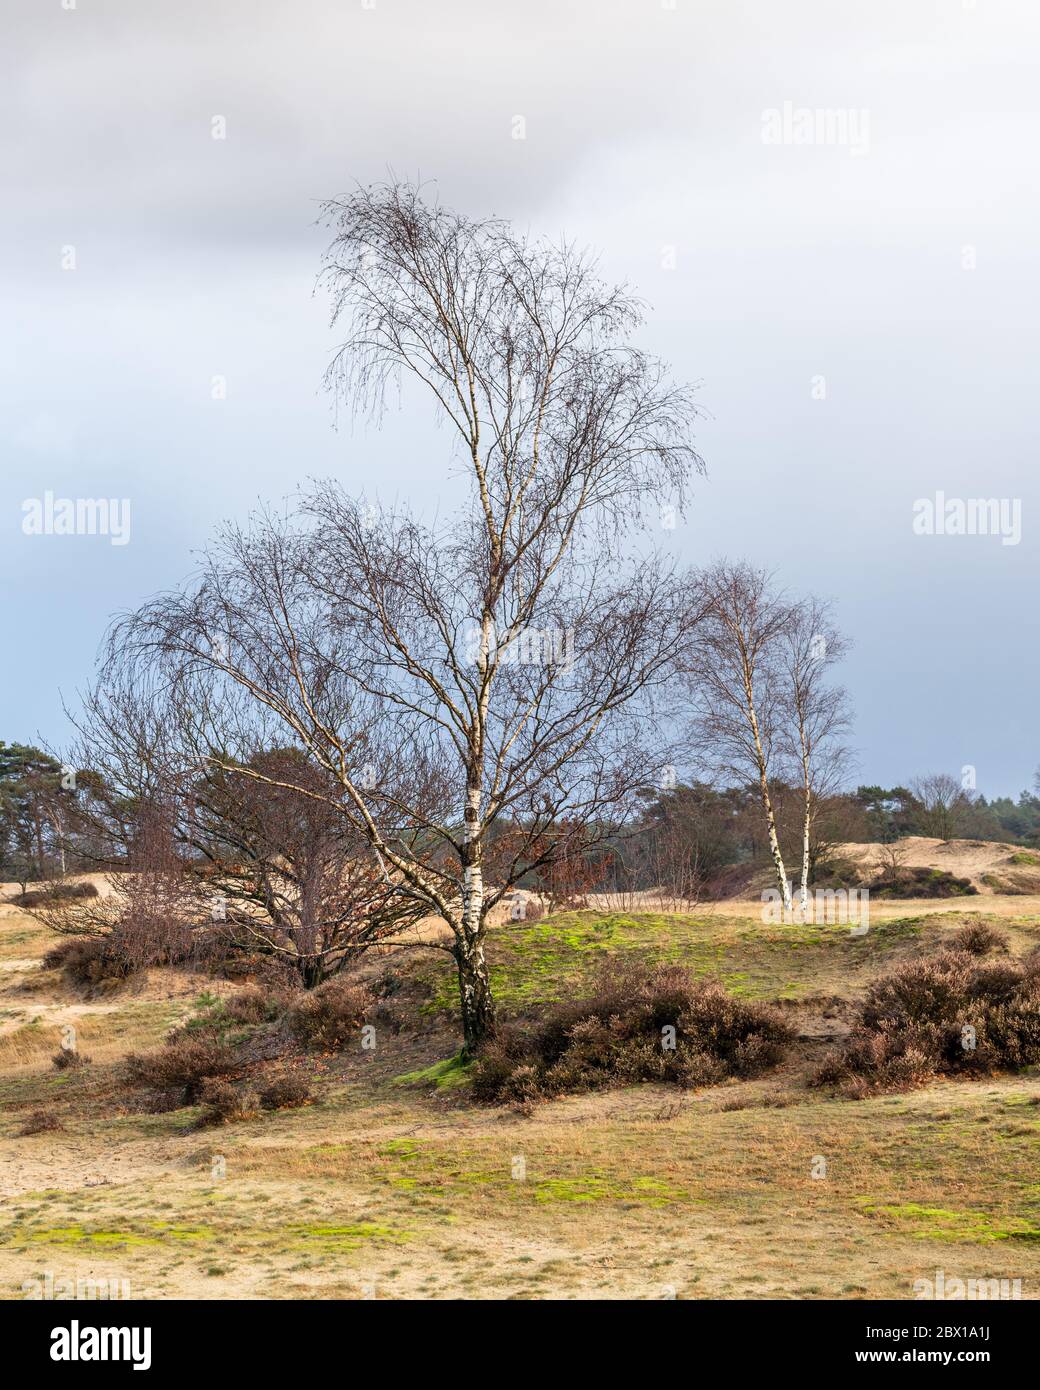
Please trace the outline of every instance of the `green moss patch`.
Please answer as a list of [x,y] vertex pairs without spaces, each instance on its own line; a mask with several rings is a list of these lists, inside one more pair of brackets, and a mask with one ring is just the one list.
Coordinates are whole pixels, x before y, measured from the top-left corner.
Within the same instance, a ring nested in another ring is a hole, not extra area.
[[1040,1241],[1040,1227],[1028,1219],[968,1210],[950,1210],[911,1203],[884,1205],[866,1202],[863,1206],[864,1211],[893,1225],[902,1233],[916,1239],[950,1242],[988,1243],[1006,1240]]
[[16,1230],[9,1238],[12,1243],[33,1243],[55,1245],[81,1245],[105,1247],[128,1246],[157,1246],[173,1241],[197,1242],[213,1239],[214,1233],[210,1228],[177,1226],[157,1222],[148,1224],[145,1228],[124,1231],[87,1228],[78,1224],[66,1226],[24,1230]]
[[532,1186],[535,1200],[542,1203],[555,1202],[591,1203],[600,1202],[631,1202],[657,1207],[667,1206],[686,1197],[684,1193],[664,1182],[650,1177],[639,1177],[629,1182],[619,1182],[600,1175],[576,1178],[555,1178],[535,1182]]
[[371,1243],[400,1245],[411,1239],[413,1233],[404,1229],[369,1221],[362,1221],[350,1224],[293,1225],[286,1229],[292,1243],[302,1248],[320,1247],[327,1250],[340,1252],[353,1250]]
[[468,1084],[471,1078],[472,1062],[464,1060],[461,1053],[430,1065],[426,1068],[397,1076],[393,1080],[394,1085],[419,1085],[432,1086],[439,1090],[449,1090]]

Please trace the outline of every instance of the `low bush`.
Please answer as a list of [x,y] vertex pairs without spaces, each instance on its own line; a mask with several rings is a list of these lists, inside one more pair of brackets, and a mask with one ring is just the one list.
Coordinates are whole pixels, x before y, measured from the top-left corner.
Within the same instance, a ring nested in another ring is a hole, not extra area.
[[74,1049],[67,1049],[62,1047],[52,1057],[52,1064],[58,1071],[77,1068],[90,1062],[92,1058]]
[[815,1085],[833,1086],[847,1095],[862,1096],[884,1091],[909,1089],[940,1076],[1014,1070],[1040,1062],[1040,958],[986,960],[982,953],[1005,948],[1003,936],[974,924],[955,937],[955,946],[926,959],[908,962],[870,986],[850,1037],[821,1066],[812,1079]]
[[238,1089],[228,1080],[218,1077],[207,1077],[202,1080],[197,1098],[203,1107],[198,1123],[201,1128],[246,1118],[252,1111],[251,1098]]
[[238,991],[223,999],[223,1011],[226,1017],[236,1023],[243,1024],[258,1024],[274,1020],[282,1009],[280,1003],[272,994],[258,987],[250,987]]
[[1010,875],[1003,878],[993,873],[981,874],[981,882],[995,893],[1006,896],[1028,896],[1036,893],[1038,886],[1036,875],[1019,873]]
[[160,1093],[163,1100],[178,1096],[180,1105],[192,1104],[200,1099],[204,1082],[217,1078],[227,1079],[239,1069],[233,1051],[218,1040],[201,1037],[180,1040],[155,1052],[144,1054],[131,1054],[126,1058],[124,1076],[127,1084]]
[[18,1131],[19,1136],[26,1137],[42,1133],[59,1131],[64,1128],[60,1120],[50,1111],[37,1110],[29,1114]]
[[94,987],[107,980],[125,978],[133,972],[126,957],[109,936],[68,937],[48,951],[42,960],[46,969],[61,969],[69,983],[83,987]]
[[647,973],[613,964],[604,972],[590,998],[556,1005],[539,1022],[507,1024],[478,1056],[473,1079],[473,1095],[486,1102],[509,1102],[524,1108],[541,1098],[619,1083],[656,1080],[686,1087],[717,1083],[731,1076],[752,1077],[780,1062],[794,1034],[779,1012],[770,1006],[733,998],[716,982],[698,980],[682,967],[664,966]]
[[94,988],[107,982],[126,979],[143,969],[155,966],[184,964],[194,959],[194,945],[191,932],[183,928],[172,929],[167,933],[140,930],[137,926],[118,925],[110,931],[97,935],[67,937],[45,954],[43,962],[46,969],[61,969],[70,983],[83,988]]
[[309,1082],[297,1073],[290,1072],[273,1079],[260,1092],[260,1105],[268,1110],[295,1108],[308,1103],[313,1098]]
[[287,1010],[286,1019],[290,1032],[307,1047],[319,1050],[333,1051],[341,1048],[355,1036],[373,1000],[372,992],[362,985],[338,979],[332,979],[310,991],[297,996]]
[[245,1044],[256,1035],[265,1032],[265,1026],[276,1022],[286,1010],[285,996],[254,987],[241,990],[232,994],[219,996],[209,992],[200,993],[195,1000],[196,1011],[192,1017],[172,1030],[166,1037],[167,1047],[191,1040],[205,1039],[233,1047]]
[[32,908],[56,905],[81,899],[95,898],[99,896],[97,887],[88,881],[81,883],[60,883],[50,884],[39,889],[26,891],[13,897],[11,901],[14,906]]
[[942,898],[975,895],[979,890],[967,879],[957,877],[947,871],[922,867],[887,867],[867,885],[872,896],[878,898]]
[[1009,941],[1006,935],[978,918],[966,923],[952,938],[949,944],[952,949],[963,951],[976,956],[983,956],[992,952],[1006,953],[1009,948]]
[[833,855],[816,866],[813,876],[813,888],[846,891],[863,886],[865,879],[861,865],[845,857]]

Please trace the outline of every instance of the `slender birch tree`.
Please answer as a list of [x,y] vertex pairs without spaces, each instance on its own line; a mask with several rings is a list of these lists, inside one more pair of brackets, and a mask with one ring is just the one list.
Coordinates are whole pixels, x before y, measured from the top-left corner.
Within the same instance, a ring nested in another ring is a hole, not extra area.
[[719,774],[756,785],[776,881],[786,912],[792,907],[791,888],[779,841],[772,783],[778,772],[782,751],[784,712],[779,677],[779,649],[792,612],[789,604],[774,591],[768,572],[745,563],[721,561],[702,574],[695,605],[704,618],[695,624],[685,658],[692,702],[694,746],[701,758]]
[[792,779],[801,790],[801,873],[798,902],[804,919],[808,906],[812,837],[820,802],[837,791],[847,775],[850,753],[843,740],[852,725],[847,690],[828,681],[834,667],[844,656],[849,644],[834,624],[830,605],[813,597],[791,607],[786,622],[779,628],[777,653],[787,755],[793,770]]

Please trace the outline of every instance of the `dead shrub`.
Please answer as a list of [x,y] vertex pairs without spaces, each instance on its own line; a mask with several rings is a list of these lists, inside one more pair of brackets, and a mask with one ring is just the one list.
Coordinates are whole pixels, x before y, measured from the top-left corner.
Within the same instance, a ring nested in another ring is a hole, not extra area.
[[884,1091],[909,1089],[925,1084],[935,1076],[933,1041],[913,1031],[883,1028],[876,1031],[856,1030],[842,1047],[825,1060],[813,1075],[812,1085],[836,1087],[850,1098],[858,1098]]
[[258,986],[240,990],[222,1000],[224,1016],[237,1023],[251,1025],[273,1021],[281,1011],[282,1006],[276,997]]
[[333,979],[295,998],[289,1007],[286,1016],[289,1031],[304,1045],[315,1050],[333,1051],[342,1048],[357,1032],[373,999],[371,992],[366,987],[343,980]]
[[508,1102],[523,1108],[544,1097],[610,1085],[646,1081],[669,1082],[685,1088],[717,1083],[730,1076],[754,1076],[778,1064],[793,1036],[793,1031],[773,1006],[736,999],[715,982],[698,980],[682,967],[660,967],[647,973],[614,965],[606,969],[590,998],[557,1004],[539,1022],[507,1024],[480,1052],[474,1074],[473,1095],[486,1102]]
[[860,1023],[871,1031],[890,1027],[904,1029],[914,1026],[945,1024],[956,1020],[962,1007],[976,963],[968,953],[944,950],[929,958],[907,962],[869,987],[862,1005]]
[[90,989],[108,982],[126,979],[144,969],[155,966],[184,964],[193,959],[193,944],[190,932],[176,928],[165,934],[126,924],[118,926],[103,934],[66,938],[48,951],[43,960],[46,969],[61,969],[70,984]]
[[89,936],[85,937],[72,937],[62,941],[46,953],[43,959],[44,968],[61,970],[70,984],[91,989],[107,980],[126,978],[132,971],[126,959],[109,936]]

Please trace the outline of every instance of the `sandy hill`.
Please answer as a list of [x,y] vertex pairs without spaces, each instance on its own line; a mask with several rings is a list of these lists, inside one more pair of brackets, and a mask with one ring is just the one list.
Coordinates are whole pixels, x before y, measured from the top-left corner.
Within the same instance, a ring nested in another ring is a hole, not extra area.
[[874,843],[848,843],[837,846],[836,855],[872,872],[882,872],[892,861],[893,850],[900,865],[907,868],[922,867],[942,870],[971,881],[981,894],[1015,894],[1040,892],[1040,852],[1005,843],[959,839],[948,841],[932,838],[915,836],[902,839],[893,846]]

